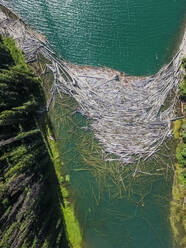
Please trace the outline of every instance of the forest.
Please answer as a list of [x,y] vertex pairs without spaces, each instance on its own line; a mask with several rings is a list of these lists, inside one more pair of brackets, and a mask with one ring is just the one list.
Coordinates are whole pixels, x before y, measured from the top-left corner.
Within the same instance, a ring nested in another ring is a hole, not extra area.
[[49,121],[45,109],[45,100],[41,85],[41,81],[35,76],[31,72],[25,61],[24,53],[16,47],[15,43],[12,39],[5,37],[0,37],[0,248],[17,248],[56,247],[70,247],[66,235],[64,220],[61,208],[63,201],[59,187],[59,185],[52,162],[52,152],[46,138],[46,120],[49,126]]

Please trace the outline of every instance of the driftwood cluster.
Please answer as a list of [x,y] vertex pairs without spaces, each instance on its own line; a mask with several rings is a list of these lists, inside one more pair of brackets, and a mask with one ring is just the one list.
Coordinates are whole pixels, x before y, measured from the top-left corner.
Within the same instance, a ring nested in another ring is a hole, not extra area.
[[181,51],[179,51],[170,63],[162,68],[158,73],[152,76],[144,77],[130,77],[124,74],[111,69],[84,67],[76,66],[59,59],[55,55],[46,43],[42,41],[31,32],[26,27],[20,20],[9,20],[1,15],[0,22],[0,32],[7,34],[17,40],[19,47],[23,49],[26,55],[28,62],[33,61],[40,54],[52,63],[46,65],[46,70],[52,71],[54,77],[54,81],[51,90],[51,99],[49,100],[47,108],[49,108],[51,102],[54,100],[57,93],[62,97],[62,94],[67,94],[73,97],[79,105],[79,112],[91,120],[91,127],[96,137],[105,149],[104,155],[106,160],[111,160],[110,155],[108,159],[107,154],[117,155],[113,159],[126,164],[131,163],[140,158],[147,158],[156,152],[164,140],[171,135],[171,121],[176,118],[175,113],[176,95],[177,87],[182,76],[182,70],[179,71]]
[[[91,119],[91,126],[97,139],[101,142],[105,149],[105,159],[107,160],[106,153],[117,155],[115,159],[127,164],[132,162],[136,159],[144,157],[147,158],[157,151],[164,140],[171,135],[171,122],[175,118],[176,90],[182,74],[177,70],[178,66],[174,64],[174,60],[168,65],[159,71],[156,75],[140,79],[127,80],[125,75],[114,75],[110,71],[104,70],[104,72],[88,68],[80,69],[70,67],[69,70],[54,59],[51,65],[47,67],[54,73],[54,83],[51,91],[53,98],[58,91],[59,94],[63,93],[68,94],[75,98],[79,105],[79,112]],[[69,76],[65,81],[64,77],[64,68]],[[174,97],[170,94],[174,92]]]

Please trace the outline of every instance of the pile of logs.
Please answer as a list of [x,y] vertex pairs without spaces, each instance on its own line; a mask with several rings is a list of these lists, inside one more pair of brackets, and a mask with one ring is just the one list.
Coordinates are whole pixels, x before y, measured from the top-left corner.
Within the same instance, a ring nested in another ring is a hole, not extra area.
[[82,67],[71,64],[56,57],[52,50],[47,44],[35,37],[33,33],[19,20],[12,20],[6,16],[3,20],[3,14],[0,15],[0,32],[15,38],[20,48],[24,50],[28,62],[35,60],[39,53],[51,62],[46,65],[46,70],[52,71],[54,77],[54,81],[51,90],[51,98],[48,104],[48,109],[52,100],[55,99],[56,94],[67,94],[74,98],[77,102],[79,107],[78,111],[91,120],[91,127],[94,132],[95,136],[103,146],[106,154],[107,153],[116,155],[116,159],[125,164],[133,163],[136,159],[149,157],[156,152],[165,139],[171,136],[171,120],[176,118],[175,114],[176,96],[177,88],[182,76],[182,71],[179,69],[181,61],[181,51],[178,52],[169,64],[165,66],[155,75],[146,77],[130,77],[124,74],[111,69],[101,68]]

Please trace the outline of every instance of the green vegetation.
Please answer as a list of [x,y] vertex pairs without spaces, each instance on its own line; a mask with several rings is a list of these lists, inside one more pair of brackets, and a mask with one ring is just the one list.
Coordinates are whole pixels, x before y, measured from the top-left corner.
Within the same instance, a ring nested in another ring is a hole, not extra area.
[[28,67],[25,63],[23,54],[20,50],[16,48],[14,41],[9,38],[0,38],[0,248],[16,248],[20,247],[27,248],[45,247],[52,248],[69,247],[65,230],[64,218],[61,209],[64,208],[64,201],[62,197],[61,190],[53,165],[53,161],[57,159],[55,154],[56,148],[50,148],[47,137],[49,130],[45,125],[50,123],[44,112],[45,108],[45,102],[40,80],[31,73]]
[[2,39],[0,36],[0,57],[1,69],[5,69],[9,67],[7,66],[14,65],[14,62],[7,47],[2,43]]
[[16,47],[15,42],[14,40],[9,37],[2,37],[2,39],[4,46],[8,51],[10,54],[10,55],[17,66],[18,67],[28,72],[28,68],[25,62],[25,58],[24,54],[21,50]]
[[[186,233],[186,216],[185,207],[186,201],[185,197],[186,185],[186,118],[175,121],[174,126],[174,136],[177,141],[176,155],[177,161],[175,165],[175,172],[173,190],[172,188],[173,199],[171,203],[171,211],[170,218],[173,231],[175,238],[176,245],[182,248],[186,247],[186,238],[184,234]],[[183,109],[183,113],[185,116],[186,88],[186,75],[180,85],[179,90],[179,95],[182,102]],[[186,70],[186,59],[184,59],[182,64],[184,69]]]
[[[180,83],[179,88],[179,96],[182,101],[186,102],[186,76],[185,74],[183,81]],[[186,59],[183,59],[182,65],[185,70],[186,70]]]

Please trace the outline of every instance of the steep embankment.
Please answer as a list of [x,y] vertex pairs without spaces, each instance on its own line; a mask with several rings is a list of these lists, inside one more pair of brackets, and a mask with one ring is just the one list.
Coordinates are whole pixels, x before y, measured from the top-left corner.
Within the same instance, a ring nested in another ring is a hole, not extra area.
[[[24,61],[24,56],[22,52],[16,48],[14,41],[9,38],[1,38],[0,43],[0,247],[5,248],[30,247],[61,247],[65,248],[69,247],[66,235],[63,215],[61,210],[63,203],[61,192],[52,162],[54,155],[54,147],[51,149],[47,141],[46,116],[43,115],[45,104],[44,96],[38,78],[31,73]],[[47,123],[49,126],[49,119]]]

